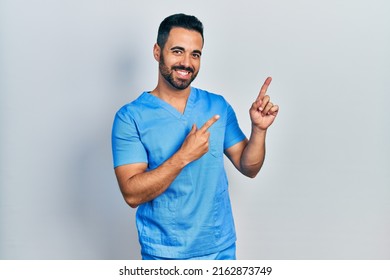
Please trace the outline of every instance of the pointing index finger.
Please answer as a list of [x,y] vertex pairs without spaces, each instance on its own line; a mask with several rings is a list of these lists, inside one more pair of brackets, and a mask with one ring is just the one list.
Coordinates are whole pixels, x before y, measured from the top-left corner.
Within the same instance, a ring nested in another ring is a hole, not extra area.
[[263,99],[272,80],[272,78],[271,77],[267,77],[267,78],[261,88],[259,94],[257,98],[257,101]]
[[220,117],[219,115],[215,115],[206,122],[205,123],[199,130],[203,132],[206,132]]

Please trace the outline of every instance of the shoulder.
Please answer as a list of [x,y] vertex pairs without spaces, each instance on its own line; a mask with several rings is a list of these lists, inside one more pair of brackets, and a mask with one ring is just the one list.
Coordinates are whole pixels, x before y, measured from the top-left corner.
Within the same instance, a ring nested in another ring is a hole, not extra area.
[[147,105],[146,96],[147,94],[148,93],[144,92],[138,96],[138,98],[122,106],[116,113],[115,117],[117,118],[128,119],[132,119],[137,118],[145,108],[146,103]]
[[202,101],[214,103],[217,103],[221,105],[228,105],[228,103],[224,97],[220,94],[215,93],[205,90],[197,88],[192,88],[194,91],[196,95],[196,100],[198,101]]

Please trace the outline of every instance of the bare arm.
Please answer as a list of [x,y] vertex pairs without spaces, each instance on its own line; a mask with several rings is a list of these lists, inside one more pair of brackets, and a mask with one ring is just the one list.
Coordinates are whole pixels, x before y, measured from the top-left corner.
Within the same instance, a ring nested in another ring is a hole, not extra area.
[[225,153],[239,171],[249,177],[254,178],[260,170],[263,164],[265,157],[265,140],[268,127],[272,124],[278,113],[279,107],[270,102],[270,98],[266,93],[269,85],[272,79],[269,76],[264,83],[255,102],[253,102],[249,111],[252,124],[252,129],[249,141],[247,140],[242,141],[231,147],[225,150]]
[[184,167],[191,162],[196,160],[202,156],[208,151],[210,134],[207,129],[218,120],[220,116],[216,115],[209,120],[199,129],[194,125],[179,150],[170,158],[154,170],[147,171],[147,163],[142,163],[128,164],[115,168],[115,172],[120,188],[125,200],[130,206],[134,208],[141,204],[151,200],[164,192],[179,174]]

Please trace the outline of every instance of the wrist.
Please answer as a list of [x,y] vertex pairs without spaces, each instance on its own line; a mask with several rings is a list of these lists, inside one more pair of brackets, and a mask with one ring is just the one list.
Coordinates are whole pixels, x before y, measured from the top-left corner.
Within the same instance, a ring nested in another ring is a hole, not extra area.
[[190,163],[190,160],[187,159],[184,152],[180,149],[172,156],[171,161],[172,159],[172,164],[176,166],[181,169],[183,168]]
[[252,124],[252,135],[253,133],[257,134],[261,134],[265,135],[267,131],[267,129],[264,129]]

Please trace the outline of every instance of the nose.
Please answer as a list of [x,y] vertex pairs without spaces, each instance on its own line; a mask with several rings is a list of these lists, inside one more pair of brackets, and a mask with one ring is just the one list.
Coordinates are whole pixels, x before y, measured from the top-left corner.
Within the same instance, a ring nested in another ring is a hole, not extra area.
[[182,57],[182,60],[180,62],[182,66],[186,67],[190,67],[191,65],[191,55],[186,53],[186,55],[185,53]]

